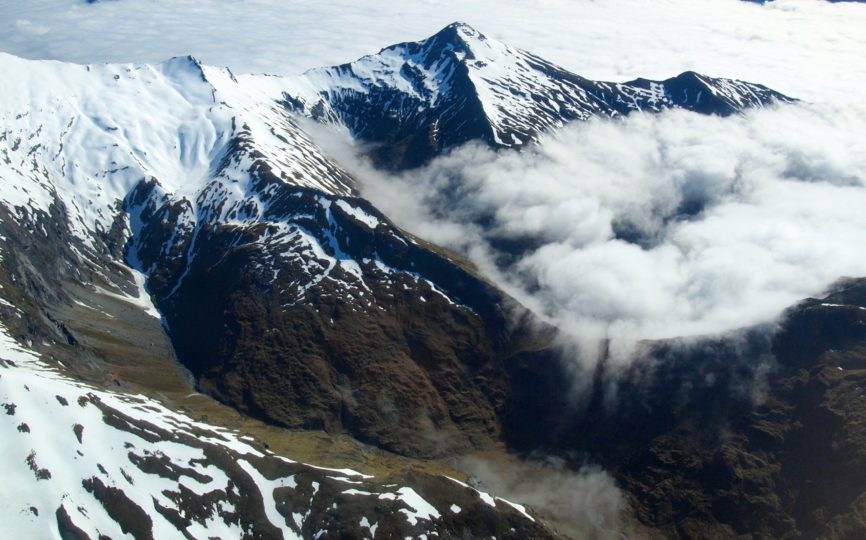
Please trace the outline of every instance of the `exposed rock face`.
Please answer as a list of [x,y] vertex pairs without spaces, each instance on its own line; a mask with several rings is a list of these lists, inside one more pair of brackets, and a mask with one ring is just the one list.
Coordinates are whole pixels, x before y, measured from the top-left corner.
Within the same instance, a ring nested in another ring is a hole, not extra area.
[[[268,451],[251,438],[192,419],[144,397],[96,389],[55,371],[35,354],[15,344],[0,325],[0,400],[16,409],[0,420],[3,477],[16,486],[14,496],[3,498],[4,520],[0,530],[36,538],[56,531],[64,538],[101,538],[129,534],[138,539],[174,537],[206,538],[419,537],[435,535],[446,537],[554,538],[554,534],[527,514],[523,507],[475,490],[451,478],[413,472],[381,480],[349,469],[328,469],[296,462]],[[21,418],[28,420],[28,430],[14,429]]]
[[[0,192],[2,319],[11,351],[22,346],[81,379],[126,388],[113,371],[120,364],[135,382],[136,368],[158,358],[170,367],[173,389],[188,390],[173,354],[192,372],[198,388],[246,413],[280,426],[347,432],[377,446],[412,456],[442,456],[506,442],[513,449],[564,454],[575,467],[587,460],[607,466],[631,496],[643,522],[671,536],[855,537],[863,533],[863,446],[859,404],[866,360],[866,285],[856,281],[825,300],[807,302],[791,310],[785,325],[691,343],[647,343],[644,359],[621,373],[600,365],[585,401],[577,403],[558,359],[552,332],[450,255],[407,235],[358,195],[352,178],[306,135],[290,111],[345,125],[360,139],[377,144],[381,164],[409,168],[464,142],[477,139],[498,148],[519,147],[567,121],[678,107],[721,116],[789,99],[759,85],[686,73],[665,81],[638,80],[621,84],[587,81],[533,56],[492,41],[464,25],[452,25],[424,42],[397,45],[345,66],[314,71],[296,79],[239,77],[183,57],[157,66],[68,66],[0,57],[13,92],[1,111],[0,178],[13,188]],[[138,451],[123,452],[124,466],[171,483],[170,495],[142,502],[117,486],[131,480],[98,462],[75,478],[75,486],[121,530],[146,537],[167,523],[181,532],[217,516],[225,526],[270,533],[365,535],[375,522],[392,535],[544,537],[550,533],[518,512],[440,477],[413,474],[398,481],[436,509],[437,517],[409,519],[421,510],[380,482],[352,477],[346,482],[264,452],[233,449],[186,425],[182,434],[106,405],[106,399],[86,401],[101,411],[100,423],[152,444],[171,440],[205,457],[183,463]],[[143,299],[127,264],[142,273],[171,342],[155,318],[146,323],[117,303]],[[62,504],[36,509],[70,537],[92,534],[74,507]],[[45,453],[23,447],[19,465],[40,488],[58,480]],[[39,424],[19,417],[25,408],[9,400],[4,407],[10,442],[38,434]],[[193,492],[178,479],[203,485],[211,466],[229,479],[215,491]],[[69,444],[88,444],[95,425],[75,421],[66,434]],[[79,406],[72,395],[45,394],[56,410]],[[18,99],[17,82],[41,81],[30,101]],[[296,486],[268,488],[269,482],[292,477]]]
[[[28,188],[9,202],[46,213],[52,197],[65,205],[70,232],[87,251],[101,254],[95,265],[124,260],[144,274],[181,362],[198,378],[198,387],[250,414],[284,426],[345,430],[364,440],[405,454],[433,456],[496,442],[534,398],[534,387],[520,388],[534,361],[555,372],[550,330],[536,327],[528,314],[499,291],[437,251],[406,236],[356,193],[354,181],[305,134],[289,109],[347,125],[360,139],[380,142],[402,167],[420,162],[445,149],[473,139],[504,147],[528,143],[543,131],[571,120],[680,106],[724,115],[785,97],[757,86],[684,74],[670,87],[644,81],[622,86],[586,81],[531,55],[491,40],[466,25],[454,24],[423,42],[396,45],[348,66],[315,71],[296,78],[236,77],[229,71],[203,66],[193,58],[176,58],[157,66],[51,66],[3,56],[2,61],[22,76],[7,84],[23,93],[32,77],[42,81],[38,99],[52,103],[50,109],[10,99],[8,106],[4,173]],[[50,92],[51,85],[75,89],[60,99]],[[159,103],[161,110],[149,110],[141,103]],[[695,88],[709,85],[706,98]],[[134,134],[122,123],[135,122]]]
[[[276,139],[301,154],[290,159],[265,141],[268,131],[220,118],[224,105],[217,105],[208,92],[187,92],[188,105],[200,98],[216,130],[207,141],[196,139],[203,160],[199,169],[187,132],[176,142],[191,167],[207,173],[203,178],[158,179],[160,149],[117,150],[130,141],[105,118],[78,118],[75,105],[60,102],[51,112],[7,113],[4,118],[13,129],[1,133],[4,191],[0,206],[0,381],[4,413],[3,461],[29,488],[30,507],[16,508],[15,530],[32,527],[34,537],[59,531],[68,537],[120,536],[167,537],[178,531],[189,536],[309,537],[321,532],[334,536],[372,537],[375,526],[380,535],[551,537],[552,533],[512,506],[440,476],[416,474],[372,481],[286,461],[217,427],[193,421],[156,403],[124,392],[191,393],[159,321],[140,309],[150,303],[124,259],[148,274],[148,285],[188,366],[201,376],[201,385],[226,401],[282,425],[350,429],[384,445],[423,455],[472,446],[465,433],[477,432],[479,445],[498,435],[494,415],[472,418],[473,399],[486,399],[498,407],[504,398],[474,395],[464,403],[446,405],[419,367],[414,374],[399,370],[411,365],[404,357],[394,361],[385,348],[395,341],[384,334],[404,327],[396,316],[353,314],[369,307],[370,300],[388,306],[416,301],[444,319],[433,339],[426,336],[421,315],[413,347],[430,346],[429,359],[442,332],[453,332],[463,349],[445,349],[442,363],[458,372],[449,380],[459,387],[463,375],[474,368],[455,355],[478,347],[486,360],[509,343],[525,343],[496,306],[509,300],[444,257],[404,237],[365,201],[351,197],[350,179],[337,166],[323,158],[279,111],[267,120],[287,131]],[[184,58],[161,67],[162,70],[71,67],[91,93],[126,72],[134,95],[139,88],[207,84],[201,68]],[[369,414],[358,405],[344,405],[352,394],[333,391],[354,373],[333,371],[329,364],[344,355],[358,372],[375,365],[356,384],[369,386],[362,400],[381,399],[383,406]],[[319,299],[337,295],[329,315],[337,321],[345,309],[344,335],[323,339],[324,316],[313,318]],[[430,424],[425,440],[394,404],[417,404],[411,420],[431,409],[445,428]],[[107,155],[83,153],[72,139],[104,142]],[[276,324],[279,338],[257,350],[255,343]],[[304,376],[293,396],[282,390]],[[366,333],[363,324],[380,325],[379,335]],[[249,399],[249,388],[261,386],[262,396]],[[465,412],[467,419],[451,420],[451,410]],[[474,327],[464,328],[461,317],[475,317]],[[290,360],[319,358],[312,367]],[[503,382],[500,374],[491,377],[490,389]],[[270,484],[297,482],[295,489]],[[53,423],[67,421],[67,429],[55,429]],[[108,96],[124,100],[125,89]],[[31,134],[31,118],[40,126]]]
[[[184,229],[185,201],[162,203],[152,198],[154,184],[143,183],[128,197],[128,210],[146,224],[130,248],[143,268],[155,268],[148,282],[180,358],[207,392],[253,415],[283,426],[333,430],[345,429],[362,440],[405,454],[430,456],[467,449],[500,439],[502,411],[512,404],[510,371],[512,358],[535,347],[527,314],[508,320],[519,307],[493,287],[400,232],[365,200],[334,197],[317,191],[286,187],[263,175],[253,182],[255,193],[268,193],[249,206],[267,208],[248,225],[216,222]],[[546,353],[539,353],[539,362],[548,360]]]
[[[435,533],[442,537],[554,538],[554,533],[511,504],[444,477],[417,472],[378,479],[349,470],[323,469],[292,461],[271,452],[248,437],[184,415],[134,393],[150,387],[162,391],[188,392],[181,370],[171,363],[172,350],[157,320],[133,304],[141,300],[131,273],[114,259],[110,249],[94,253],[69,228],[64,203],[55,200],[50,212],[12,213],[0,206],[4,240],[0,269],[0,400],[4,413],[0,423],[3,477],[17,486],[14,499],[3,503],[10,512],[0,530],[22,532],[37,537],[56,531],[65,538],[93,538],[131,534],[136,538],[211,537],[306,538],[323,534],[330,537],[418,537]],[[145,380],[139,371],[151,371],[150,362],[165,366],[164,380]]]

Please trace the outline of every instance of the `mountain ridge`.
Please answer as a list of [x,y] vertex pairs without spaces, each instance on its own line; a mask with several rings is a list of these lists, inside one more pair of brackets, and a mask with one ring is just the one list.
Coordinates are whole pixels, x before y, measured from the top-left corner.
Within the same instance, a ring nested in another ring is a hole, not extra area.
[[792,102],[790,98],[761,85],[728,79],[714,78],[687,72],[660,82],[641,79],[620,83],[587,80],[534,55],[485,36],[467,24],[454,22],[427,39],[393,45],[347,64],[310,70],[295,78],[287,78],[287,104],[296,111],[321,121],[342,123],[356,139],[384,145],[384,151],[375,154],[381,164],[396,168],[413,167],[424,163],[442,151],[478,138],[496,148],[518,148],[538,141],[546,133],[569,122],[597,117],[613,118],[637,111],[660,112],[669,108],[681,108],[707,114],[728,115],[778,102]]

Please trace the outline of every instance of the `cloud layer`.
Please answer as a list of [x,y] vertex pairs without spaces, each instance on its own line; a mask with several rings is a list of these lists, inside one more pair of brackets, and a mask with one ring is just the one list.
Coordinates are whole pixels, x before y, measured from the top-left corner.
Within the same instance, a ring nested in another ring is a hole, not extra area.
[[468,254],[488,276],[574,337],[589,340],[609,337],[626,348],[637,340],[717,333],[774,319],[786,307],[802,298],[817,294],[841,276],[866,276],[866,172],[866,147],[858,134],[866,133],[866,109],[786,106],[725,119],[678,111],[657,115],[634,115],[622,121],[597,121],[570,125],[529,152],[494,152],[480,146],[464,147],[418,171],[398,176],[383,175],[360,163],[354,169],[365,185],[364,194],[398,223],[421,236]]
[[156,62],[178,55],[194,54],[209,64],[230,67],[237,72],[297,73],[309,68],[346,62],[396,42],[422,39],[454,20],[466,21],[488,35],[533,52],[579,74],[595,79],[622,81],[636,77],[665,78],[689,69],[708,74],[761,82],[796,97],[817,101],[862,101],[860,89],[866,86],[866,9],[863,5],[797,0],[778,0],[763,6],[735,0],[607,0],[603,2],[588,0],[417,0],[409,1],[335,0],[327,2],[288,0],[107,0],[91,4],[81,0],[0,0],[0,50],[23,56],[83,62]]

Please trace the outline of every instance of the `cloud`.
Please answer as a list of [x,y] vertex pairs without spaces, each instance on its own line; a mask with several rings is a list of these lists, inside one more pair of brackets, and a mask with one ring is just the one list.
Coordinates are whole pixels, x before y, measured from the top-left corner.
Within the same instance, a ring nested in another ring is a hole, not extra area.
[[544,516],[558,531],[571,537],[597,540],[618,539],[626,537],[641,537],[633,528],[634,524],[627,516],[628,508],[625,498],[612,477],[602,469],[594,466],[583,467],[576,471],[567,469],[562,461],[551,457],[526,461],[520,461],[503,456],[494,457],[478,456],[461,457],[456,467],[471,475],[480,487],[513,502],[527,505],[542,512]]
[[49,27],[40,25],[34,25],[30,20],[24,19],[17,19],[15,22],[15,28],[26,34],[41,35],[48,33],[51,29]]
[[[773,320],[788,306],[805,297],[818,294],[839,277],[866,275],[866,260],[860,247],[866,244],[866,150],[859,135],[866,132],[866,108],[797,105],[765,110],[728,118],[709,117],[683,111],[652,115],[635,114],[623,120],[577,123],[548,136],[543,144],[527,152],[495,152],[475,144],[461,148],[422,169],[392,177],[357,161],[351,167],[363,184],[362,192],[398,224],[430,240],[467,254],[485,274],[529,307],[586,344],[605,337],[613,340],[613,352],[625,354],[638,340],[713,334]],[[353,162],[331,143],[330,149],[345,163]]]
[[[396,177],[382,174],[357,157],[360,149],[316,125],[307,128],[362,180],[364,194],[399,224],[425,238],[467,254],[489,278],[581,343],[573,356],[594,362],[593,344],[610,337],[613,358],[627,359],[636,340],[718,332],[773,319],[789,304],[820,291],[841,275],[866,275],[866,187],[866,152],[862,137],[866,127],[862,90],[866,85],[866,9],[862,6],[783,0],[760,6],[743,2],[710,0],[478,0],[352,1],[244,0],[121,0],[89,4],[81,0],[0,1],[0,50],[21,56],[79,62],[158,62],[173,56],[194,54],[210,65],[229,66],[236,72],[298,73],[309,68],[346,62],[395,42],[422,39],[454,20],[464,20],[488,35],[528,50],[588,78],[621,81],[637,77],[665,78],[687,70],[757,82],[820,105],[787,107],[725,119],[675,112],[654,116],[634,115],[623,121],[576,123],[550,136],[532,151],[496,153],[477,145],[466,146],[420,170]],[[466,460],[463,465],[497,493],[546,510],[565,531],[578,537],[607,538],[623,528],[624,499],[609,475],[592,467],[567,475],[556,462],[498,465],[494,462]]]
[[[857,89],[866,86],[866,32],[866,9],[861,5],[781,0],[762,6],[731,0],[666,0],[648,3],[643,0],[481,0],[470,2],[455,0],[374,1],[342,0],[319,2],[292,0],[123,0],[89,4],[79,0],[42,0],[29,2],[4,1],[0,15],[0,50],[22,56],[84,62],[159,62],[172,56],[194,54],[208,64],[231,67],[234,71],[294,74],[309,68],[346,62],[395,42],[422,39],[454,20],[464,20],[488,35],[533,52],[585,77],[620,81],[642,76],[662,79],[687,70],[760,82],[807,100],[856,102],[862,99]],[[14,23],[18,19],[31,21],[34,28],[51,28],[50,32],[38,36]]]

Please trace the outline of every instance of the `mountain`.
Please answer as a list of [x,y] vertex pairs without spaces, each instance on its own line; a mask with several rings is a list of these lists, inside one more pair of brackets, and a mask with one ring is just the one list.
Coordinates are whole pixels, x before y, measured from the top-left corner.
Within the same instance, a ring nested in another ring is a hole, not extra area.
[[791,99],[762,85],[686,72],[661,82],[642,79],[621,83],[590,81],[531,54],[487,37],[464,23],[453,23],[424,41],[397,44],[348,64],[308,71],[296,80],[286,81],[286,105],[316,119],[343,124],[355,138],[382,145],[375,155],[383,165],[400,168],[416,166],[445,150],[476,139],[498,148],[514,148],[537,142],[543,134],[570,121],[601,117],[616,117],[637,111],[656,112],[671,108],[680,108],[706,114],[726,115]]
[[[119,529],[138,537],[161,536],[171,525],[196,537],[244,529],[263,536],[311,536],[317,531],[370,536],[377,523],[391,535],[451,534],[548,536],[552,533],[510,507],[436,475],[389,478],[398,485],[329,479],[314,470],[232,444],[233,436],[210,435],[218,426],[191,425],[188,416],[168,412],[135,395],[141,392],[173,405],[208,410],[186,380],[190,370],[198,388],[252,416],[283,426],[345,430],[380,446],[415,455],[441,454],[445,449],[470,445],[461,428],[482,444],[496,435],[496,418],[464,396],[501,407],[491,392],[508,381],[506,371],[483,364],[523,338],[505,322],[506,297],[444,256],[405,235],[355,193],[353,180],[309,139],[279,103],[242,92],[229,71],[204,67],[192,58],[177,58],[159,65],[81,66],[0,56],[6,77],[0,85],[0,155],[2,248],[0,262],[0,320],[4,329],[2,388],[8,416],[4,442],[8,463],[9,478],[27,478],[29,502],[12,530],[56,530],[83,539]],[[440,395],[426,369],[443,371],[436,381],[454,388]],[[76,453],[74,420],[80,415],[85,439]],[[291,480],[298,475],[298,491],[267,491]],[[428,351],[429,368],[409,357],[411,351]],[[355,485],[359,493],[344,493],[341,482]],[[18,512],[18,499],[3,505]]]

